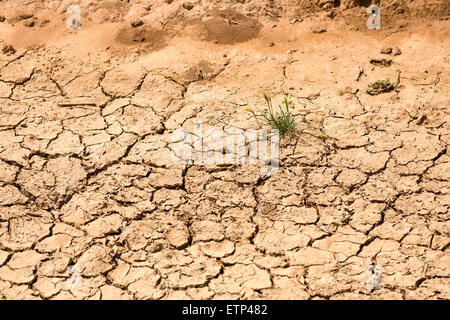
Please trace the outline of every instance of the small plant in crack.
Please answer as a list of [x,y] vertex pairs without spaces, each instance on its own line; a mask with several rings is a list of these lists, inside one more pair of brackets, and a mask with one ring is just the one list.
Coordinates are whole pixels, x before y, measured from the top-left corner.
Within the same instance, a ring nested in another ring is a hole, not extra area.
[[[266,126],[279,131],[280,136],[294,137],[301,133],[308,134],[322,138],[329,138],[336,139],[331,132],[323,128],[319,128],[310,123],[306,118],[307,115],[312,113],[319,114],[319,111],[301,110],[302,113],[296,114],[292,113],[290,106],[291,97],[289,93],[284,99],[284,103],[278,106],[278,110],[274,110],[271,97],[265,94],[264,96],[267,106],[267,108],[261,111],[255,111],[249,107],[245,109],[257,122],[260,128]],[[301,116],[302,120],[297,122],[296,116]],[[301,123],[303,128],[299,128]]]
[[370,83],[366,91],[369,95],[377,95],[385,92],[389,92],[393,90],[397,87],[397,83],[395,82],[390,83],[390,78],[386,78],[385,80],[379,80],[373,83]]
[[289,107],[291,96],[287,95],[284,99],[284,104],[278,106],[278,110],[276,111],[274,110],[271,97],[265,94],[264,93],[264,97],[267,105],[267,108],[261,111],[256,112],[252,109],[248,108],[246,110],[258,123],[261,128],[261,122],[265,125],[278,130],[280,135],[283,136],[287,135],[291,136],[294,132],[297,125],[294,115],[290,111]]

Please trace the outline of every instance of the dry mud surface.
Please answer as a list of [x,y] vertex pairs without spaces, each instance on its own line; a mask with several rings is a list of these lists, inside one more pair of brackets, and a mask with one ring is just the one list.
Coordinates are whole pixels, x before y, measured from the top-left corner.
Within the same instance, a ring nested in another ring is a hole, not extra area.
[[[0,299],[450,299],[450,183],[449,30],[448,1],[382,1],[382,30],[367,30],[367,1],[192,1],[192,8],[180,1],[0,1],[0,127]],[[305,132],[293,140],[281,140],[280,169],[271,176],[262,175],[258,165],[181,165],[172,161],[173,132],[181,127],[192,132],[196,120],[206,126],[256,128],[244,108],[264,108],[263,92],[270,93],[277,104],[290,92],[293,111],[314,110],[305,119],[332,132],[337,139],[328,139]],[[396,90],[375,96],[366,94],[367,84],[388,77],[395,80],[400,71],[400,84]],[[81,6],[82,27],[78,30],[67,30],[65,9],[73,2]],[[372,264],[380,269],[380,289],[370,289],[366,284]],[[67,286],[73,270],[76,265],[81,275],[78,287]],[[369,63],[374,59],[393,60],[388,66]],[[392,54],[379,53],[385,47],[395,48]]]

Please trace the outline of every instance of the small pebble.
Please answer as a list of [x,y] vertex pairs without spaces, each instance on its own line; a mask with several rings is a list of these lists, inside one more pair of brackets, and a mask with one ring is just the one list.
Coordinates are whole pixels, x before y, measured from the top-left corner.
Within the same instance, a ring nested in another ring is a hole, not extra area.
[[391,54],[392,52],[392,48],[390,47],[386,47],[384,48],[380,51],[382,55],[383,54]]
[[186,3],[182,3],[184,4],[182,5],[184,9],[189,10],[193,9],[194,5],[193,4],[189,2],[184,2]]
[[396,56],[400,55],[402,52],[399,47],[395,47],[393,51],[393,55]]
[[313,33],[321,33],[326,32],[326,29],[324,27],[320,26],[313,26],[311,29]]
[[297,49],[291,48],[287,51],[287,54],[293,54],[293,53],[297,52]]
[[142,20],[138,19],[136,20],[131,21],[131,26],[135,28],[143,25],[145,23]]
[[337,14],[334,10],[329,12],[325,15],[331,19],[333,19]]
[[8,55],[15,54],[16,52],[15,48],[11,45],[5,45],[2,50],[2,53]]
[[43,19],[40,24],[39,26],[42,27],[49,23],[51,21],[48,19]]
[[27,21],[26,21],[22,24],[26,27],[33,27],[35,25],[35,21],[33,20],[29,20]]
[[19,18],[20,20],[24,20],[32,18],[34,15],[30,13],[27,13],[19,15]]

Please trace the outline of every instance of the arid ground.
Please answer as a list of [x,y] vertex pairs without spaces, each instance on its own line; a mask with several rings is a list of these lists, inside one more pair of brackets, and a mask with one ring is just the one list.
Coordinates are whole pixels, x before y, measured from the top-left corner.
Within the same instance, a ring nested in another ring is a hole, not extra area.
[[[369,1],[295,0],[192,1],[172,0],[125,1],[121,0],[78,1],[6,0],[0,1],[0,240],[0,299],[450,299],[450,81],[449,4],[448,0],[374,1],[381,7],[381,29],[367,29]],[[181,164],[173,161],[173,133],[181,128],[192,133],[196,121],[211,127],[259,128],[245,109],[264,109],[264,93],[270,94],[277,105],[288,92],[292,97],[291,110],[298,115],[298,135],[281,139],[279,170],[271,175],[262,175],[260,164]],[[376,95],[367,95],[368,84],[388,78],[399,83],[396,89]],[[66,8],[73,3],[81,7],[81,29],[68,29]],[[307,130],[306,123],[328,130],[333,138]],[[376,271],[379,275],[379,288],[367,284]]]

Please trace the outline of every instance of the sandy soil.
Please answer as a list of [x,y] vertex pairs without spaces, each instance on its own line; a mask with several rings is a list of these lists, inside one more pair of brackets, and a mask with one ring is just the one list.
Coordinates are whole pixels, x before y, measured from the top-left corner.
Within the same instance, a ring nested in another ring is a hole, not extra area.
[[[382,30],[368,30],[366,26],[368,1],[192,1],[192,6],[180,1],[59,1],[0,1],[0,187],[0,299],[450,299],[450,157],[449,38],[448,1],[381,1]],[[192,132],[195,120],[209,126],[255,128],[244,108],[264,108],[263,91],[271,94],[277,103],[290,92],[293,111],[315,110],[305,119],[332,132],[337,139],[326,139],[305,133],[292,140],[282,139],[279,171],[271,176],[263,176],[258,165],[181,165],[171,161],[172,133],[180,127]],[[395,80],[400,73],[400,86],[394,91],[374,96],[365,93],[369,83],[388,77]],[[67,5],[79,3],[81,8],[81,30],[66,29]],[[380,269],[380,289],[370,289],[366,284],[372,264]],[[72,289],[67,282],[73,275],[72,265],[80,270],[80,285]],[[392,60],[389,66],[370,63],[374,59]],[[391,54],[380,53],[386,46],[394,48]]]

